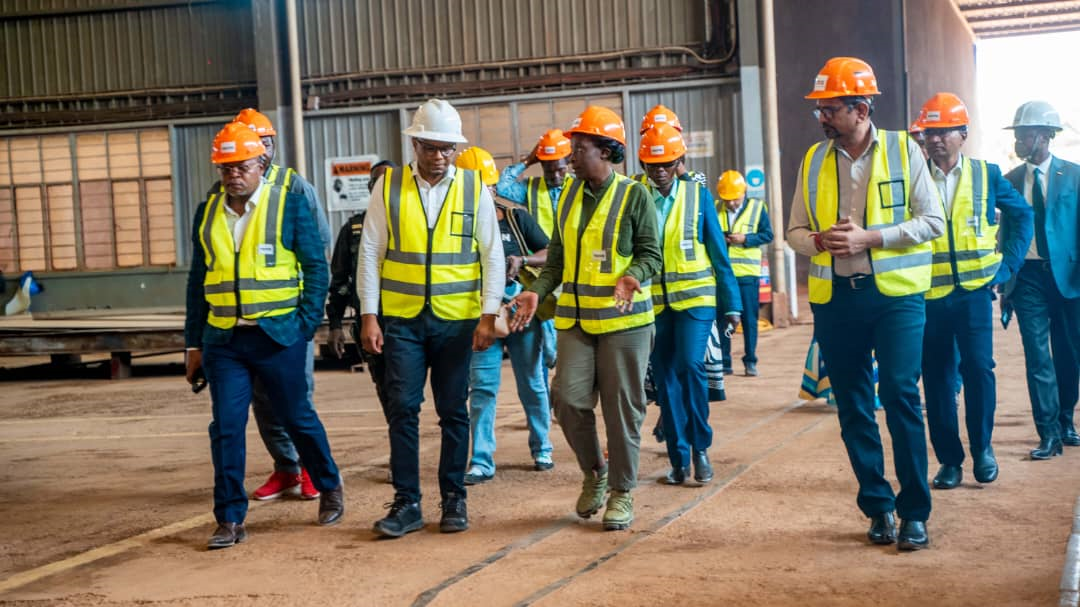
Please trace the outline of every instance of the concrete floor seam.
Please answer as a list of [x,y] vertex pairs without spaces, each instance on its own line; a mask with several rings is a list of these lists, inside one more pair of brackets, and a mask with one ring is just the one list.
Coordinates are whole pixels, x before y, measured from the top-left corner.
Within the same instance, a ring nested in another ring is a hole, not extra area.
[[591,562],[574,573],[548,585],[520,602],[515,603],[515,607],[527,607],[568,585],[582,576],[597,569],[604,563],[612,559],[642,540],[650,537],[691,511],[700,504],[714,496],[755,466],[769,457],[795,439],[812,430],[825,421],[824,417],[809,424],[775,445],[763,451],[748,462],[737,466],[719,482],[658,520],[640,533],[636,534],[612,550]]
[[[81,553],[67,558],[14,574],[0,581],[0,593],[7,592],[51,576],[106,558],[148,545],[151,541],[215,522],[212,512],[180,521],[102,546]],[[343,479],[346,474],[355,474],[366,472],[386,463],[389,459],[389,455],[385,454],[367,461],[363,464],[338,468]],[[249,506],[249,510],[273,503],[269,502],[252,501]],[[420,450],[421,456],[435,449],[439,444],[435,443]],[[516,419],[504,420],[499,426],[512,425],[521,421]]]
[[[443,591],[481,571],[517,550],[529,547],[574,524],[577,519],[573,516],[567,516],[555,523],[543,528],[516,542],[509,544],[436,585],[422,592],[412,604],[412,607],[423,607],[431,603]],[[729,444],[805,405],[809,401],[797,400],[786,407],[746,426],[731,436],[715,444],[714,447]],[[752,459],[751,464],[741,464],[730,474],[705,493],[699,494],[675,510],[679,514],[670,520],[674,520],[708,497],[719,491],[722,487],[747,469],[758,460]],[[664,474],[662,470],[641,478],[645,481],[654,481]],[[759,454],[759,458],[767,457],[787,440]],[[794,438],[822,422],[823,418],[788,438]],[[660,527],[666,526],[669,521]]]

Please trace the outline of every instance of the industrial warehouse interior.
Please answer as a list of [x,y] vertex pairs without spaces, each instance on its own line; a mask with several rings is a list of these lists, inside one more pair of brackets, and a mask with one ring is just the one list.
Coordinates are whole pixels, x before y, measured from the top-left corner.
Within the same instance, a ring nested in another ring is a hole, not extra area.
[[1080,389],[1080,91],[1068,67],[1080,53],[1080,0],[5,0],[0,3],[0,391],[0,606],[254,605],[814,605],[1080,605],[1080,438],[1073,420]]

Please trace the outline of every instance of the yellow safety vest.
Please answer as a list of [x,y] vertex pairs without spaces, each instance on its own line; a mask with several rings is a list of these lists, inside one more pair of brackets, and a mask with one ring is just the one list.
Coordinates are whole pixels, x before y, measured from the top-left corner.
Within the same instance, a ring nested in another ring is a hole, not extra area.
[[271,164],[269,169],[265,175],[266,180],[271,184],[281,186],[287,190],[290,188],[293,178],[296,174],[294,170],[290,168],[280,166],[275,164]]
[[967,170],[962,170],[952,203],[951,214],[946,211],[947,223],[946,233],[932,241],[933,261],[931,287],[926,295],[926,299],[937,299],[949,294],[957,284],[969,291],[985,286],[996,274],[1002,261],[1002,255],[997,249],[998,224],[989,225],[986,219],[986,207],[988,200],[988,174],[985,161],[967,159]]
[[544,177],[531,177],[526,180],[526,204],[528,212],[539,224],[546,236],[550,237],[554,228],[554,213],[549,192]]
[[398,169],[389,169],[383,178],[388,234],[387,250],[381,269],[381,290],[382,312],[385,316],[412,318],[420,314],[425,305],[429,305],[434,315],[446,320],[464,320],[480,318],[481,312],[481,267],[476,235],[476,219],[480,198],[480,179],[477,171],[457,169],[446,196],[435,227],[429,230],[427,217],[412,170],[408,165]]
[[[872,151],[871,172],[868,183],[864,225],[867,229],[878,229],[899,224],[912,218],[910,203],[910,174],[907,132],[879,130],[877,134],[877,144]],[[837,180],[837,152],[831,140],[816,144],[807,151],[803,161],[802,171],[803,197],[813,231],[823,232],[832,227],[839,219],[839,196]],[[913,246],[896,249],[872,248],[869,252],[876,286],[881,293],[890,296],[902,296],[923,293],[930,288],[932,249],[930,241]],[[809,299],[811,303],[828,303],[832,296],[833,258],[826,250],[811,257],[809,272]]]
[[[764,204],[760,199],[746,199],[736,215],[733,225],[729,226],[727,209],[721,201],[721,207],[718,213],[721,226],[725,233],[755,234],[758,230]],[[758,246],[749,247],[742,245],[729,244],[728,253],[735,277],[760,277],[761,273],[762,247]]]
[[716,280],[708,252],[700,241],[699,221],[701,194],[700,185],[692,181],[680,181],[674,202],[662,228],[663,266],[659,275],[652,280],[651,295],[655,314],[661,313],[667,305],[678,311],[696,307],[716,307]]
[[251,319],[283,315],[293,311],[298,304],[301,288],[297,258],[281,241],[281,227],[283,222],[286,190],[280,186],[267,184],[263,187],[237,252],[226,218],[227,194],[219,193],[211,196],[207,203],[198,233],[206,258],[207,269],[204,281],[205,298],[209,305],[208,323],[215,328],[230,329],[235,326],[238,318]]
[[603,334],[647,325],[653,323],[654,315],[648,283],[642,285],[642,292],[634,294],[631,309],[624,313],[614,307],[614,287],[632,263],[632,257],[619,254],[617,241],[630,192],[635,185],[633,181],[616,173],[614,179],[602,196],[587,224],[581,225],[584,180],[574,178],[568,179],[559,199],[557,224],[564,249],[563,290],[557,301],[555,323],[556,329],[569,329],[578,324],[586,333]]
[[629,178],[648,187],[650,186],[649,176],[645,173],[641,173],[633,175]]

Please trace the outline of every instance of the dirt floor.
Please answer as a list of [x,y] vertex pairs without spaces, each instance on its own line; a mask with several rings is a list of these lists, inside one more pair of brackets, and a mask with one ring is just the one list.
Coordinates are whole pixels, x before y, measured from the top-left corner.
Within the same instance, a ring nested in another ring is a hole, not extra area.
[[[469,491],[470,531],[454,535],[438,534],[437,458],[439,433],[429,399],[422,420],[421,455],[427,529],[394,541],[376,540],[370,529],[393,493],[385,481],[388,448],[384,423],[368,377],[343,371],[318,371],[317,404],[347,486],[347,514],[342,525],[326,529],[315,526],[317,502],[252,502],[246,544],[210,553],[204,545],[213,528],[208,437],[209,395],[193,395],[178,375],[114,381],[84,379],[0,382],[0,486],[0,603],[18,605],[649,605],[1055,605],[1080,479],[1080,448],[1047,462],[1028,462],[1027,453],[1036,443],[1027,397],[1017,329],[997,333],[999,404],[994,442],[1001,466],[1000,480],[984,487],[973,482],[968,463],[962,488],[934,494],[930,550],[907,554],[865,542],[866,521],[855,506],[856,485],[841,442],[835,414],[820,402],[806,403],[795,398],[811,329],[799,326],[761,335],[759,378],[730,377],[727,401],[713,406],[715,481],[705,486],[667,487],[656,482],[668,469],[663,448],[650,435],[658,410],[651,406],[644,429],[635,523],[628,532],[602,532],[597,518],[581,522],[572,512],[581,477],[558,427],[552,428],[557,467],[551,472],[532,472],[524,420],[507,366],[499,402],[497,479]],[[252,424],[249,433],[248,489],[263,481],[271,467]]]

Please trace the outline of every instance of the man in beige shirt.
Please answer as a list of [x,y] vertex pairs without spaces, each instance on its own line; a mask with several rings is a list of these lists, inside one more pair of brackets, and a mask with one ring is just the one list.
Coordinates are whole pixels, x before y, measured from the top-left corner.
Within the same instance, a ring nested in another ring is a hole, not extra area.
[[[878,130],[871,121],[873,97],[879,94],[871,67],[857,58],[841,57],[830,59],[819,73],[808,99],[816,100],[815,114],[827,138],[808,150],[799,171],[787,238],[794,250],[811,258],[809,287],[816,332],[837,401],[842,435],[859,485],[858,506],[871,521],[868,537],[873,544],[897,543],[900,550],[917,550],[930,544],[925,524],[932,508],[927,478],[927,448],[918,387],[925,316],[924,292],[930,287],[932,253],[929,242],[944,232],[945,222],[923,154],[905,132]],[[881,399],[892,438],[896,473],[902,490],[896,495],[884,474],[884,457],[874,410],[873,360],[877,356]],[[894,523],[894,509],[902,519],[898,534]]]

